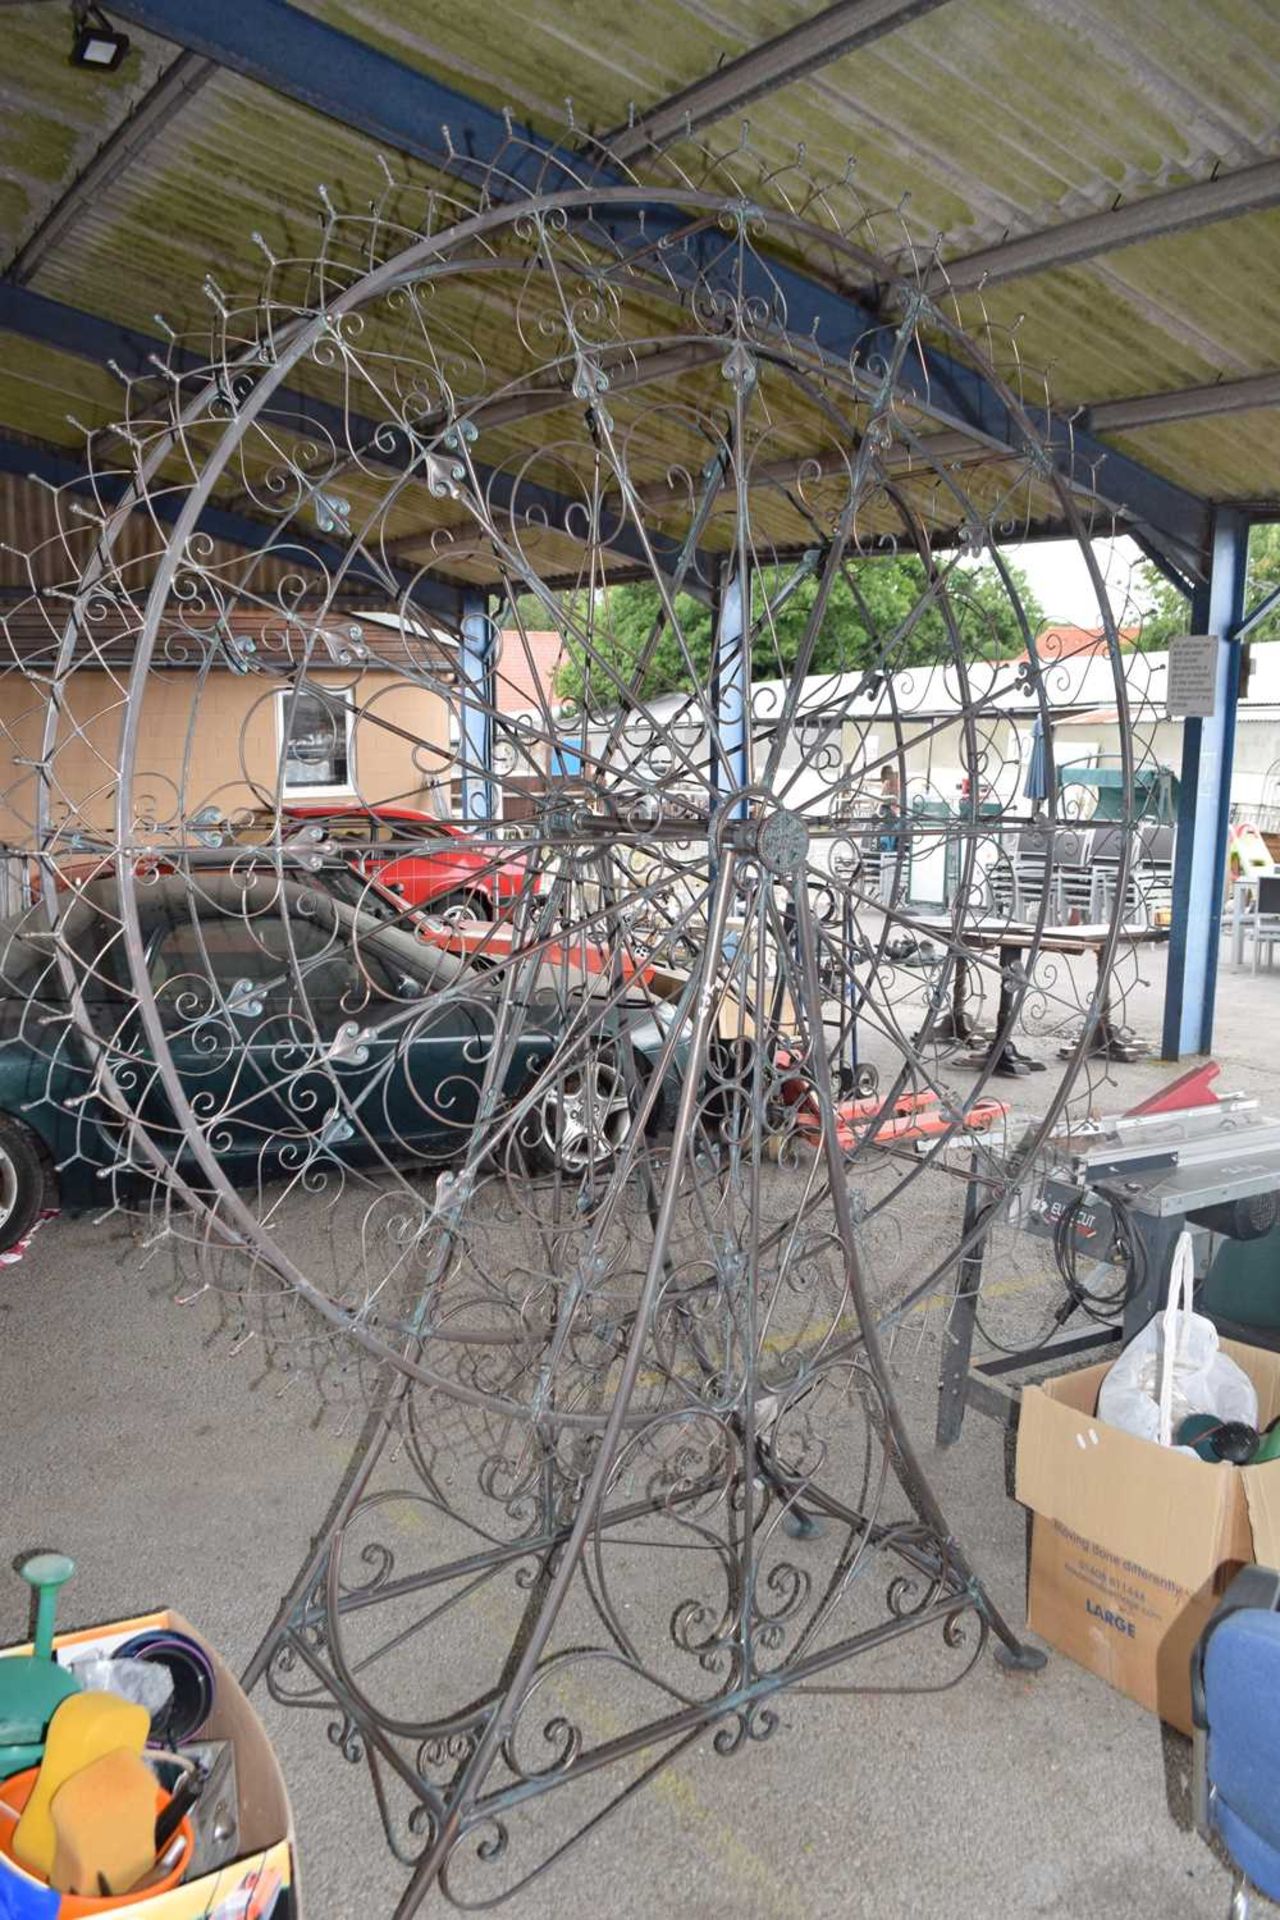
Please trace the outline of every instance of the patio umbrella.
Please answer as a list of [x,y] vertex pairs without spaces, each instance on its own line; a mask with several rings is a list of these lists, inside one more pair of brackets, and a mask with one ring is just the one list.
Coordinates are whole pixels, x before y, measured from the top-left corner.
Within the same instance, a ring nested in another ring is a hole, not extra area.
[[1024,796],[1032,801],[1032,812],[1038,811],[1039,804],[1048,797],[1048,761],[1044,728],[1041,716],[1037,715],[1033,728],[1031,749],[1027,765],[1023,789]]

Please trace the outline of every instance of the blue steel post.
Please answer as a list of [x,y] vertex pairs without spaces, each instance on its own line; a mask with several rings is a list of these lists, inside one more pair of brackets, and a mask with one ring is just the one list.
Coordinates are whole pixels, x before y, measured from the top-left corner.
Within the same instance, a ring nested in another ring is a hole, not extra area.
[[[750,783],[749,714],[749,679],[745,613],[743,604],[742,571],[740,567],[724,575],[718,600],[715,645],[712,667],[712,708],[720,747],[712,752],[713,781],[722,796],[744,790]],[[744,798],[733,805],[734,817],[745,818],[747,804]]]
[[496,634],[483,592],[469,591],[464,594],[460,662],[460,740],[462,812],[465,822],[492,823],[495,812],[492,715],[494,711]]
[[1213,717],[1185,720],[1162,1051],[1165,1059],[1175,1060],[1187,1053],[1207,1053],[1211,1049],[1227,850],[1231,779],[1239,692],[1241,640],[1249,527],[1248,518],[1233,509],[1217,509],[1214,520],[1209,578],[1191,602],[1191,631],[1221,636]]

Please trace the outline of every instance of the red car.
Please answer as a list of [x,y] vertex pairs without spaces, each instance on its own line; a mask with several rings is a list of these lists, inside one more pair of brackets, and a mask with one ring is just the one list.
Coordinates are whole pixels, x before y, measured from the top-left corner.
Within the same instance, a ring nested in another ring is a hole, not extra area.
[[[398,895],[407,904],[450,919],[500,919],[509,915],[522,892],[529,886],[540,891],[540,875],[529,881],[527,857],[498,842],[478,838],[479,829],[470,829],[411,808],[394,805],[337,808],[322,802],[290,804],[282,809],[284,819],[298,827],[320,825],[333,844],[351,843],[357,870]],[[429,851],[414,843],[434,842]]]

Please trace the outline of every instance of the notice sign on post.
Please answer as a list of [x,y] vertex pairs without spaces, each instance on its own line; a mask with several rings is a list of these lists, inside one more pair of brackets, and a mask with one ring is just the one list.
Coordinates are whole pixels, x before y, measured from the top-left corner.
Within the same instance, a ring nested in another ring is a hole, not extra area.
[[1215,714],[1219,648],[1221,643],[1216,635],[1185,635],[1172,638],[1169,644],[1166,700],[1168,718],[1209,718]]

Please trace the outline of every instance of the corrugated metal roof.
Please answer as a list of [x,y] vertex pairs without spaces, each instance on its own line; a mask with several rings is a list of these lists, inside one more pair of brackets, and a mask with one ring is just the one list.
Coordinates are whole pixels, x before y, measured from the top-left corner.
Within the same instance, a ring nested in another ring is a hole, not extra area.
[[976,330],[985,322],[1011,333],[1017,353],[1031,366],[1049,370],[1055,402],[1068,405],[1180,387],[1280,366],[1280,212],[1280,208],[1131,246],[1095,262],[1012,281],[958,301],[963,322]]
[[[956,0],[752,104],[751,142],[783,168],[803,142],[807,166],[838,175],[853,156],[852,185],[877,246],[940,247],[943,261],[1055,223],[1252,164],[1280,152],[1280,12],[1264,0]],[[234,297],[253,296],[266,262],[253,233],[277,256],[309,254],[317,236],[322,183],[338,203],[361,207],[388,190],[375,143],[225,71],[204,85],[90,206],[34,276],[38,292],[152,333],[158,311],[180,327],[207,323],[206,273]],[[1002,366],[1048,372],[1055,401],[1077,405],[1280,367],[1280,210],[1223,221],[964,296],[958,310]],[[574,0],[488,0],[482,17],[442,0],[294,0],[306,12],[491,106],[510,106],[544,133],[562,137],[567,96],[579,129],[614,126],[819,10],[813,0],[737,0],[730,11],[695,0],[600,1],[585,10]],[[118,75],[86,75],[67,66],[67,19],[46,6],[7,7],[0,240],[12,254],[162,71],[174,50],[141,31]],[[1280,411],[1262,411],[1133,432],[1115,443],[1160,473],[1204,497],[1280,500]],[[120,413],[120,390],[110,376],[76,356],[0,336],[0,426],[67,447],[76,441],[68,413],[92,430]],[[511,324],[512,285],[499,280],[439,292],[431,324],[483,357],[490,382],[527,372],[528,355]],[[695,469],[705,450],[671,413],[659,432],[652,393],[612,402],[642,483],[657,482],[673,463]],[[1012,484],[1009,525],[1047,525],[1059,512],[1052,491],[997,461],[966,474],[966,487],[990,510]],[[556,438],[552,415],[481,436],[484,458],[499,465],[538,455]],[[385,521],[388,539],[456,517],[417,489],[404,492]],[[783,545],[813,537],[805,516],[780,494],[759,502],[761,537]],[[268,472],[269,452],[250,447],[219,493],[248,512]],[[416,221],[431,170],[395,157],[394,174],[410,184],[383,209]],[[903,486],[933,530],[955,523],[955,507],[926,476]],[[633,287],[628,325],[636,335],[662,339],[670,317]],[[778,457],[803,453],[814,419],[777,408]],[[671,379],[661,392],[699,400],[723,391],[716,367]],[[338,399],[341,371],[303,365],[292,384]],[[543,556],[573,567],[572,543],[554,531],[530,535]],[[356,512],[377,508],[378,482],[343,476]],[[455,555],[457,578],[485,578],[482,556]],[[739,138],[736,115],[709,136],[724,146]],[[680,532],[680,498],[653,520]],[[581,432],[569,466],[582,476]]]
[[[121,382],[106,369],[75,355],[61,352],[28,339],[0,332],[0,419],[8,429],[66,447],[82,447],[84,431],[93,431],[118,419],[124,409]],[[73,415],[80,425],[74,425],[67,415]]]
[[[363,209],[387,184],[373,144],[234,75],[222,73],[205,86],[148,146],[144,162],[129,168],[101,194],[56,255],[43,265],[33,283],[41,292],[153,333],[158,310],[179,330],[208,324],[213,312],[201,289],[209,274],[231,295],[255,297],[267,262],[251,237],[258,231],[276,257],[307,257],[316,246],[323,210],[318,190],[324,185],[338,204]],[[428,178],[427,169],[397,158],[396,175],[417,183]]]
[[1140,434],[1114,436],[1116,443],[1155,470],[1176,477],[1195,475],[1196,491],[1215,498],[1249,497],[1261,500],[1275,495],[1280,467],[1280,410],[1268,409],[1147,428]]
[[[49,487],[9,473],[0,475],[0,612],[45,589],[64,588],[69,576],[86,564],[99,529],[92,500],[56,495]],[[128,515],[114,543],[113,560],[124,586],[142,588],[163,551],[164,534],[146,513]],[[296,577],[296,562],[257,558],[254,562],[254,585],[270,593]],[[66,616],[66,599],[37,601],[33,597],[26,632],[44,637]],[[207,566],[231,579],[246,566],[243,550],[216,539],[208,544]]]
[[1276,90],[1280,75],[1275,18],[1265,0],[1164,0],[1155,8],[1146,0],[966,0],[930,14],[751,108],[753,136],[779,148],[803,139],[812,160],[834,167],[852,150],[862,193],[871,204],[893,205],[909,191],[905,220],[925,246],[942,232],[944,258],[1141,193],[1274,151]]
[[[1280,66],[1274,10],[1266,0],[1092,0],[959,0],[759,101],[749,109],[753,138],[781,161],[802,141],[812,162],[838,175],[854,153],[862,192],[871,206],[892,206],[910,192],[909,219],[927,245],[940,230],[956,252],[997,240],[1008,227],[1108,206],[1112,199],[1274,151]],[[526,6],[523,0],[495,0],[485,8],[482,37],[472,12],[438,0],[299,0],[300,8],[493,106],[512,105],[544,132],[559,131],[568,96],[579,124],[598,131],[625,122],[632,102],[642,110],[820,10],[802,0],[736,0],[732,8],[713,9],[700,0],[647,0],[644,6]],[[735,139],[738,116],[722,132]]]
[[3,62],[0,68],[0,246],[6,259],[15,253],[105,139],[147,91],[175,55],[175,50],[147,33],[131,33],[131,50],[115,75],[91,75],[71,67],[67,57],[72,40],[69,10],[42,5],[11,5],[4,8]]
[[[1245,164],[1276,150],[1280,54],[1274,9],[1267,0],[1092,0],[956,0],[750,106],[752,140],[781,162],[802,142],[811,163],[838,176],[851,153],[868,208],[894,207],[909,193],[906,221],[926,247],[942,232],[946,254],[970,251],[1015,231],[1109,206],[1114,200]],[[486,7],[482,45],[471,13],[438,0],[298,0],[306,11],[493,106],[511,105],[546,134],[561,130],[566,96],[580,125],[599,131],[626,121],[631,103],[643,110],[821,9],[798,0],[736,0],[732,9],[712,10],[700,0],[648,0],[645,6],[596,5],[583,16],[569,6],[528,9],[521,0],[496,0]],[[719,132],[737,138],[737,114]]]

